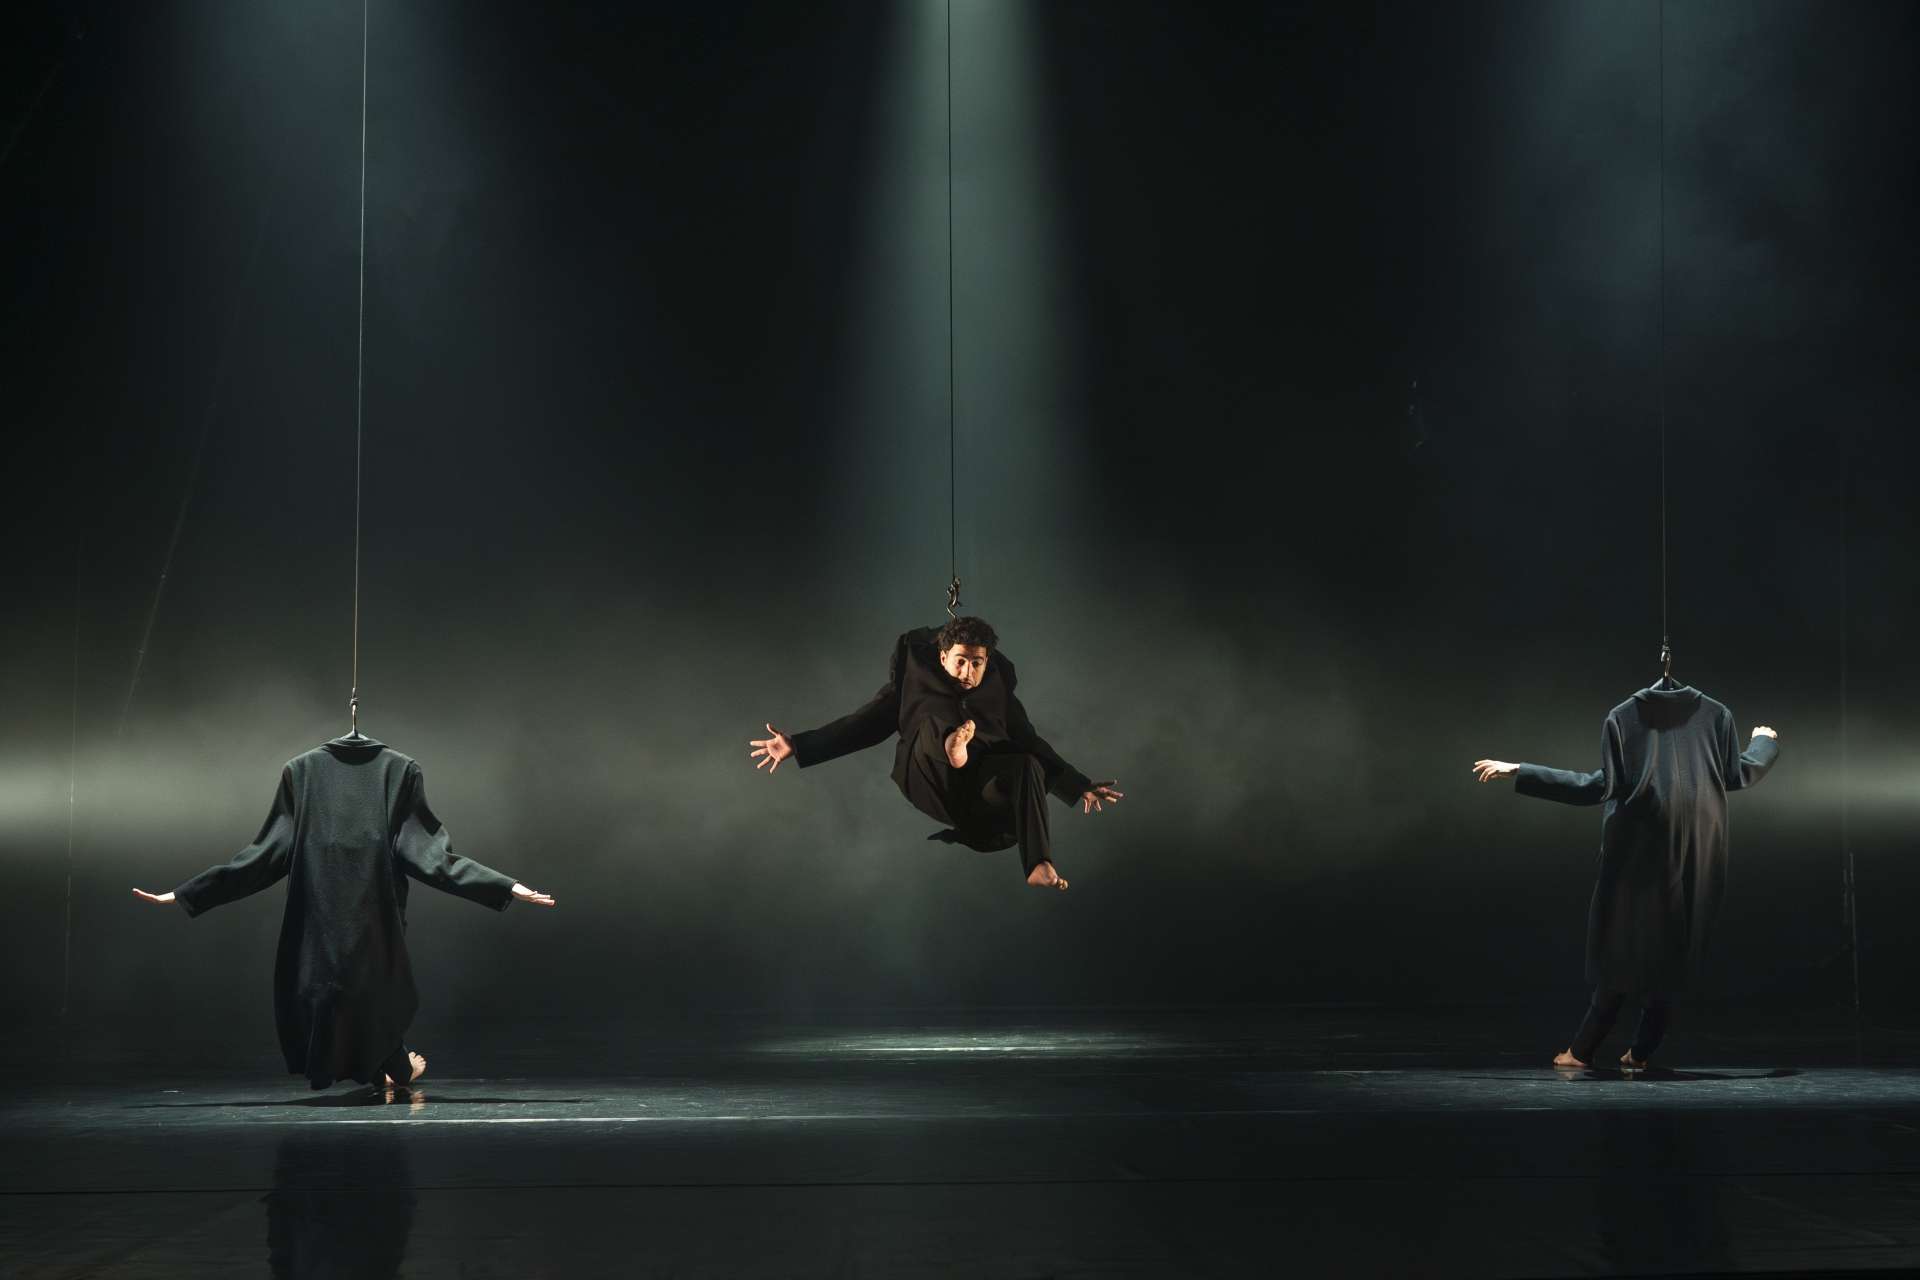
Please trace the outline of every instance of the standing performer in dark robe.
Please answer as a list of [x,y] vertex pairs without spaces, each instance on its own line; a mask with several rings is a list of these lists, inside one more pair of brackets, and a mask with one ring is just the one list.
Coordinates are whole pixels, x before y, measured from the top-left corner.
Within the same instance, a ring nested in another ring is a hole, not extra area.
[[1778,757],[1777,733],[1759,725],[1743,754],[1728,707],[1688,686],[1644,688],[1609,712],[1603,727],[1602,768],[1588,774],[1483,758],[1472,766],[1480,782],[1512,778],[1517,793],[1574,805],[1605,804],[1597,881],[1591,901],[1586,944],[1586,979],[1595,986],[1589,1009],[1570,1046],[1553,1060],[1556,1067],[1581,1069],[1590,1063],[1630,996],[1642,1007],[1637,1033],[1620,1063],[1629,1070],[1643,1070],[1665,1036],[1674,998],[1698,971],[1722,896],[1728,853],[1727,793],[1756,785]]
[[449,834],[428,806],[421,770],[413,760],[366,736],[335,739],[286,764],[272,808],[255,841],[225,864],[210,868],[166,894],[133,891],[148,902],[177,903],[191,916],[257,892],[286,877],[289,885],[275,968],[275,1019],[287,1067],[317,1090],[342,1080],[407,1084],[423,1075],[427,1061],[402,1043],[419,1003],[405,943],[407,878],[501,911],[516,899],[550,907],[556,902],[500,873],[452,852]]
[[1096,783],[1066,762],[1037,732],[1015,692],[1018,679],[1013,665],[997,648],[997,633],[981,618],[959,616],[942,627],[911,630],[896,641],[887,681],[863,707],[823,727],[789,736],[766,724],[769,738],[749,740],[756,766],[772,772],[790,756],[803,768],[879,744],[898,733],[893,781],[916,808],[946,828],[930,838],[989,852],[1018,847],[1029,885],[1066,890],[1068,883],[1053,866],[1046,799],[1049,793],[1089,814],[1123,798],[1112,780]]

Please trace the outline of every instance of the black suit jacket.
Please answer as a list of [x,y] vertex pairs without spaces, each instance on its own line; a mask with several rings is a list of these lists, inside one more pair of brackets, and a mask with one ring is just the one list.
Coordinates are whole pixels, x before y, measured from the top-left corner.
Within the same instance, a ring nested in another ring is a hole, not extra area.
[[795,761],[803,768],[879,744],[897,733],[900,737],[892,777],[905,794],[906,764],[910,741],[923,720],[931,719],[943,736],[969,718],[977,725],[972,752],[1030,754],[1041,762],[1051,794],[1072,805],[1093,785],[1087,776],[1066,762],[1037,732],[1015,692],[1018,678],[1014,664],[999,651],[992,652],[984,680],[973,690],[964,690],[940,667],[935,627],[925,627],[906,632],[896,641],[886,683],[861,708],[826,725],[791,736]]

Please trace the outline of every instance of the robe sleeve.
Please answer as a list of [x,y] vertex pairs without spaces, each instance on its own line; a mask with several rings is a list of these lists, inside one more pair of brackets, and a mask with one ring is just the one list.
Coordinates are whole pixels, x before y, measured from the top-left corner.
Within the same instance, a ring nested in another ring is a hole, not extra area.
[[1752,739],[1744,752],[1737,750],[1737,730],[1729,717],[1726,733],[1727,766],[1724,774],[1728,792],[1756,786],[1776,762],[1779,752],[1777,740],[1763,735]]
[[402,788],[399,819],[393,845],[395,859],[407,875],[433,888],[502,911],[512,902],[513,878],[452,852],[450,834],[430,809],[425,796],[423,775],[417,764],[410,764]]
[[1039,735],[1019,698],[1009,691],[1008,699],[1009,739],[1024,751],[1041,761],[1047,780],[1049,792],[1069,805],[1076,804],[1093,785],[1089,777],[1066,762],[1050,744]]
[[1603,726],[1602,769],[1586,773],[1562,770],[1534,764],[1520,764],[1515,775],[1515,793],[1577,806],[1589,806],[1602,803],[1613,796],[1624,771],[1621,733],[1610,715]]
[[860,708],[819,728],[794,734],[791,738],[795,762],[803,768],[878,745],[898,731],[901,669],[906,643],[904,636],[896,646],[890,662],[888,681]]
[[240,851],[227,863],[212,867],[175,888],[175,899],[191,918],[209,909],[259,892],[286,876],[290,868],[296,825],[294,789],[290,769],[283,769],[280,784],[269,813],[253,843]]

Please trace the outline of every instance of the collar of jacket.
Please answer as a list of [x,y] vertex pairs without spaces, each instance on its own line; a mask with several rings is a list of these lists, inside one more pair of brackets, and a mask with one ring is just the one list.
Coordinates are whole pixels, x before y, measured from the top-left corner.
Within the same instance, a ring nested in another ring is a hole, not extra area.
[[1656,702],[1683,703],[1696,700],[1701,697],[1700,691],[1690,686],[1682,686],[1676,689],[1666,690],[1649,687],[1636,692],[1633,696],[1638,699]]
[[363,737],[356,739],[344,735],[323,744],[324,748],[338,756],[350,756],[359,754],[376,752],[385,748],[385,744],[369,737]]

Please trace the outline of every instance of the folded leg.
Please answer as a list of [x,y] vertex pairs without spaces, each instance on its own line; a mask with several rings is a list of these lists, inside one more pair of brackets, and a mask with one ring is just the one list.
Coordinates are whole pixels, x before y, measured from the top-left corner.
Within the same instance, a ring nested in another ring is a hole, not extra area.
[[970,767],[982,769],[983,783],[978,794],[975,819],[979,825],[1011,835],[1020,850],[1024,872],[1030,875],[1039,864],[1052,861],[1045,769],[1040,760],[1028,754],[1001,754],[976,757]]
[[955,770],[948,761],[944,745],[948,730],[929,717],[921,720],[909,739],[905,793],[916,809],[946,827],[957,827],[956,815],[966,807],[956,801],[966,770]]
[[382,1062],[380,1070],[384,1078],[390,1080],[393,1084],[403,1086],[411,1082],[415,1077],[416,1066],[413,1060],[413,1053],[403,1044]]

